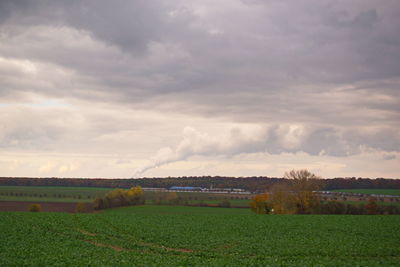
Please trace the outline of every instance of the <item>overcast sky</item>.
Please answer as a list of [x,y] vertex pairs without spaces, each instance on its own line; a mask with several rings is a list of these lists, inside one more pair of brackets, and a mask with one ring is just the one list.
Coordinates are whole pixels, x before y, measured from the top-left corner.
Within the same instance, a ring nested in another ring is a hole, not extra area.
[[305,168],[323,177],[355,176],[400,178],[400,2],[396,0],[296,0],[156,0],[112,1],[0,0],[0,176],[77,177],[154,177],[208,175],[251,176],[256,175],[281,177],[288,170]]

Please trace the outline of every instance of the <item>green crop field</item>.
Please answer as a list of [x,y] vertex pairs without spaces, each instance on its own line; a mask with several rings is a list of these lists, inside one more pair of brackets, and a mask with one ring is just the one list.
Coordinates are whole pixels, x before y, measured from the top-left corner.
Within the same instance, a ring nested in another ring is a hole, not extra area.
[[371,266],[398,266],[400,259],[400,233],[398,229],[400,222],[400,216],[305,215],[256,215],[245,209],[202,208],[192,207],[154,206],[149,205],[114,209],[92,214],[0,212],[0,266],[197,266]]
[[400,197],[400,189],[339,189],[337,190],[333,190],[331,191],[338,192],[348,192],[365,194],[369,194],[386,195],[399,195]]

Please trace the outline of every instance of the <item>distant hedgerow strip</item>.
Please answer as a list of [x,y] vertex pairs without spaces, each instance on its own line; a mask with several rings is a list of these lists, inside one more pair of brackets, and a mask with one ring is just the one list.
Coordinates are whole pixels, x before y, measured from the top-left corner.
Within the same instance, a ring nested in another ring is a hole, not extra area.
[[144,196],[144,192],[140,186],[137,186],[127,190],[123,189],[116,189],[112,191],[107,193],[104,197],[97,197],[94,202],[94,209],[98,210],[100,209],[104,209],[116,207],[144,204],[145,201]]

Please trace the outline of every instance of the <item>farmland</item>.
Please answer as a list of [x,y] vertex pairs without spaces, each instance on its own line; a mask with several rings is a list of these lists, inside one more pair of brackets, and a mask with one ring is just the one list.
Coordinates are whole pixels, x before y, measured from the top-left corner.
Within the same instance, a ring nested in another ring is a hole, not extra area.
[[107,210],[101,213],[89,214],[6,212],[0,212],[0,265],[56,266],[102,265],[140,265],[144,266],[159,265],[228,265],[233,266],[256,265],[329,265],[333,266],[344,265],[383,266],[396,265],[400,260],[400,234],[397,228],[400,223],[400,216],[303,215],[256,215],[245,209],[203,208],[148,205]]
[[[81,187],[57,187],[35,186],[0,186],[0,201],[20,201],[43,202],[70,202],[74,203],[79,202],[84,202],[88,203],[92,202],[97,196],[101,196],[113,189],[111,188]],[[244,198],[252,197],[248,195],[228,194],[218,194],[194,192],[178,192],[177,195],[181,200],[188,204],[198,204],[202,203],[207,204],[217,204],[224,200],[229,200],[232,206],[236,206],[249,207],[249,200]],[[158,197],[165,197],[169,192],[160,192],[146,191],[145,196],[148,203],[154,203],[154,199]]]
[[347,192],[351,193],[368,194],[383,195],[387,195],[400,196],[400,189],[339,189],[337,190],[333,190],[331,191],[338,192]]
[[30,201],[53,202],[92,202],[95,197],[99,195],[102,195],[113,189],[110,188],[104,188],[82,187],[57,187],[23,186],[0,186],[0,200],[13,201]]

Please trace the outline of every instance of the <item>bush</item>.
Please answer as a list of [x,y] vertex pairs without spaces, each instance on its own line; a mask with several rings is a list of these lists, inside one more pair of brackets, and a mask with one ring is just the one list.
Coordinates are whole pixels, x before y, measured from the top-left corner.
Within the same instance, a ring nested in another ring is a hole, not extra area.
[[271,209],[271,208],[268,202],[269,197],[270,196],[266,193],[258,195],[255,196],[250,204],[251,210],[256,213],[259,214],[266,214],[270,213]]
[[381,214],[400,214],[400,206],[388,205],[389,206],[381,205],[379,206],[378,207],[378,213]]
[[81,213],[86,212],[86,207],[85,203],[81,202],[79,202],[78,204],[77,202],[76,208],[76,212]]
[[139,186],[130,188],[129,190],[120,189],[116,189],[108,193],[103,197],[99,197],[95,199],[94,204],[94,209],[103,209],[123,206],[136,205],[141,205],[145,203],[144,194],[142,188]]
[[43,209],[42,208],[40,204],[32,204],[30,205],[28,210],[31,212],[39,212]]
[[366,209],[368,214],[371,215],[377,214],[378,210],[378,206],[376,202],[377,201],[376,198],[371,197],[370,199],[369,197],[367,204],[365,206]]
[[322,214],[346,214],[347,212],[347,205],[346,205],[343,203],[336,201],[327,201],[329,202],[323,203],[321,204],[320,209]]

